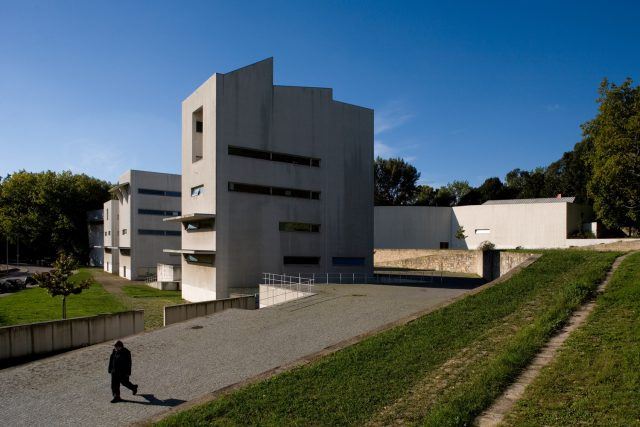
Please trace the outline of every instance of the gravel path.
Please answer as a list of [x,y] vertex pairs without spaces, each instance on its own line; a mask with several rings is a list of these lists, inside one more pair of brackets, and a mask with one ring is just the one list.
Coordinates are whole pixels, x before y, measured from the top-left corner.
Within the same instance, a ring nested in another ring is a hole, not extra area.
[[124,344],[132,351],[134,363],[132,381],[140,385],[139,396],[131,396],[129,390],[123,389],[122,395],[128,402],[111,405],[107,363],[112,343],[101,344],[20,366],[0,371],[0,414],[3,425],[47,426],[62,425],[124,425],[151,417],[181,403],[293,361],[337,343],[436,305],[468,291],[463,289],[370,285],[325,285],[316,296],[261,310],[231,310],[127,338]]

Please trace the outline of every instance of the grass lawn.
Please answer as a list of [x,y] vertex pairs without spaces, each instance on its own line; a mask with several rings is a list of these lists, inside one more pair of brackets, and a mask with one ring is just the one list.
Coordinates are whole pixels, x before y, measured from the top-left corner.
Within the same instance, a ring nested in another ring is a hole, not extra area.
[[573,310],[591,294],[618,254],[583,251],[546,251],[536,263],[507,281],[424,316],[411,323],[382,333],[307,365],[246,387],[208,403],[174,415],[162,421],[160,425],[352,425],[356,424],[385,425],[402,423],[432,425],[467,425],[505,389],[547,340],[568,318]]
[[127,307],[134,309],[144,309],[145,330],[155,329],[163,326],[163,320],[164,306],[169,305],[182,304],[186,302],[181,297],[181,291],[161,291],[146,285],[126,285],[122,287],[123,295],[118,296]]
[[506,420],[507,425],[640,425],[640,252],[627,257],[617,270],[603,295],[599,298],[595,310],[584,325],[570,336],[555,361],[545,369],[532,385],[528,387],[523,398]]
[[[0,298],[0,326],[4,326],[62,319],[62,297],[52,297],[42,288],[30,288]],[[67,314],[69,318],[87,316],[103,313],[121,312],[127,308],[116,298],[111,294],[105,291],[101,285],[93,281],[92,286],[78,295],[72,295],[67,298]],[[81,270],[73,276],[71,280],[78,280],[91,279],[91,274],[85,270]]]

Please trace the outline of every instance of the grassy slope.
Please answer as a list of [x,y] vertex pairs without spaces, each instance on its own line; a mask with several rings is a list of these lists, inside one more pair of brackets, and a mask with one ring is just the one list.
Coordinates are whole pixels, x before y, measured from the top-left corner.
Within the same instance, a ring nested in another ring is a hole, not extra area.
[[[0,326],[4,326],[61,319],[62,307],[62,297],[51,297],[43,288],[31,288],[0,298]],[[122,311],[126,308],[120,301],[103,289],[101,285],[94,281],[91,287],[78,295],[72,295],[67,298],[67,310],[69,318]],[[91,278],[90,272],[82,270],[73,276],[72,280],[82,280]]]
[[160,424],[169,425],[192,425],[205,424],[238,425],[244,424],[297,425],[363,424],[385,406],[393,403],[445,362],[482,337],[488,340],[487,332],[501,325],[504,319],[543,297],[547,298],[542,306],[547,307],[535,321],[526,322],[532,327],[517,332],[479,366],[462,386],[442,393],[448,398],[436,403],[428,417],[417,422],[429,424],[461,424],[468,422],[491,402],[541,346],[546,338],[594,288],[615,258],[615,254],[581,251],[550,251],[528,269],[505,282],[480,293],[464,299],[406,325],[375,336],[314,363],[247,387],[209,403],[173,416]]
[[574,333],[567,341],[558,357],[527,390],[523,399],[507,419],[507,424],[518,425],[640,425],[640,331],[640,253],[635,253],[624,261],[616,272],[606,291],[599,299],[595,310],[585,325]]
[[152,288],[146,285],[126,285],[122,287],[123,294],[121,299],[125,305],[134,309],[144,309],[145,327],[146,330],[156,329],[163,326],[163,320],[164,306],[167,305],[181,304],[186,302],[181,297],[181,291],[163,291]]

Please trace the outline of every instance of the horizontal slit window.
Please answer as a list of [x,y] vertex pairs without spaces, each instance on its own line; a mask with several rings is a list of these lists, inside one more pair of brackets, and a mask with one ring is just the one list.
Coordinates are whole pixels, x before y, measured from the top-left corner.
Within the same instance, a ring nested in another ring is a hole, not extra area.
[[168,191],[152,189],[139,188],[138,191],[139,194],[152,195],[162,196],[175,197],[181,197],[181,192],[177,191]]
[[320,159],[311,157],[275,152],[264,150],[234,146],[228,146],[228,154],[238,156],[285,163],[315,167],[320,167]]
[[298,198],[318,200],[320,199],[320,192],[308,190],[287,188],[265,186],[259,185],[239,183],[229,182],[228,187],[229,191],[278,196]]
[[214,264],[214,255],[208,254],[184,254],[184,258],[187,263],[195,264],[212,265]]
[[332,260],[332,264],[335,266],[363,266],[365,263],[365,258],[363,257],[333,257]]
[[490,229],[475,229],[475,234],[490,234]]
[[283,263],[286,264],[309,265],[318,265],[320,262],[320,257],[310,256],[283,256]]
[[183,222],[183,226],[186,231],[200,231],[213,230],[214,226],[214,219],[207,219],[209,220],[193,221]]
[[179,211],[156,210],[150,209],[138,209],[138,214],[145,215],[169,216],[177,216],[181,215],[181,212]]
[[312,232],[316,233],[320,231],[320,224],[307,223],[297,222],[279,222],[279,230],[286,232]]
[[138,234],[141,235],[145,235],[166,236],[180,236],[181,232],[180,231],[172,230],[165,230],[145,229],[138,229]]

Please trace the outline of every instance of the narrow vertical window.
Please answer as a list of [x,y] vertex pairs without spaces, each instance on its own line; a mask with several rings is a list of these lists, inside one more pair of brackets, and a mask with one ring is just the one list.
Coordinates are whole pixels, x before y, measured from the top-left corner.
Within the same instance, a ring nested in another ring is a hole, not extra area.
[[192,114],[192,162],[195,162],[203,158],[203,137],[204,131],[203,112],[203,108],[201,107]]

